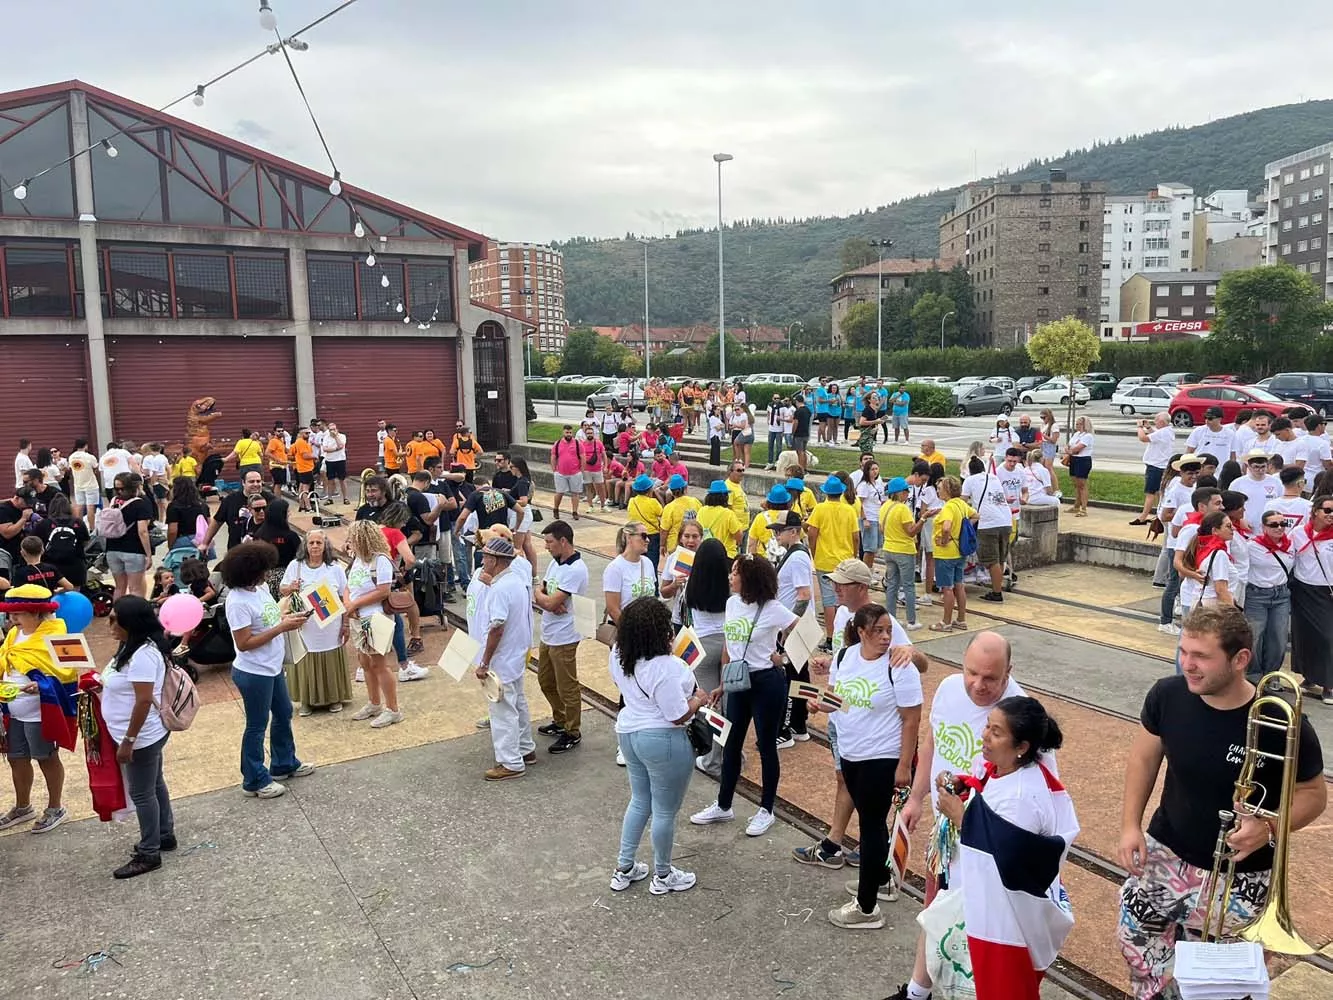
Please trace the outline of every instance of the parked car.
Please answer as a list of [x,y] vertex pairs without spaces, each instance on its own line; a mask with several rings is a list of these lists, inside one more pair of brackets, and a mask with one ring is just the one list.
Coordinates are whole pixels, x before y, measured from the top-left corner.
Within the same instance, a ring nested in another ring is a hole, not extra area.
[[1130,376],[1120,380],[1117,384],[1117,391],[1124,390],[1135,386],[1154,383],[1154,379],[1149,376]]
[[1195,384],[1199,383],[1202,377],[1199,373],[1189,372],[1174,372],[1163,374],[1156,379],[1157,384],[1178,386],[1188,384]]
[[1257,388],[1268,390],[1274,376],[1270,376],[1252,384]]
[[1020,395],[1025,390],[1035,388],[1041,385],[1048,380],[1046,376],[1026,376],[1018,379],[1015,384],[1015,392]]
[[1231,374],[1211,374],[1204,377],[1200,380],[1201,384],[1246,384],[1246,380],[1239,375]]
[[955,383],[962,385],[978,384],[985,381],[982,377],[976,376],[965,376],[957,379]]
[[555,379],[556,383],[561,384],[576,382],[581,382],[588,381],[588,377],[580,374],[561,375]]
[[586,403],[589,408],[602,409],[610,402],[618,408],[629,406],[641,411],[647,409],[643,389],[643,381],[639,379],[618,379],[586,396]]
[[1090,372],[1080,376],[1079,381],[1088,388],[1092,400],[1111,399],[1117,387],[1117,381],[1114,375],[1108,372]]
[[1012,396],[1016,396],[1016,383],[1014,379],[1006,377],[996,376],[984,378],[985,384],[996,385],[1003,389]]
[[1232,423],[1237,412],[1244,408],[1281,417],[1288,408],[1300,407],[1307,415],[1313,411],[1310,407],[1284,399],[1256,386],[1210,385],[1188,385],[1178,390],[1171,400],[1169,410],[1173,425],[1183,428],[1204,423],[1204,414],[1210,407],[1221,407],[1224,423]]
[[1159,412],[1168,411],[1174,394],[1170,387],[1152,384],[1139,384],[1127,388],[1119,387],[1111,397],[1111,405],[1118,408],[1120,413],[1125,415],[1146,414],[1155,414]]
[[804,384],[805,380],[794,374],[778,373],[757,373],[746,377],[741,381],[743,385],[766,384],[790,385],[795,386]]
[[915,376],[903,380],[908,383],[933,384],[937,384],[942,385],[949,384],[953,381],[946,376],[928,375],[930,376]]
[[1076,405],[1086,405],[1092,396],[1085,385],[1076,381],[1071,384],[1067,378],[1057,377],[1046,382],[1039,386],[1024,391],[1019,398],[1024,405],[1041,404],[1056,404],[1067,405],[1070,401],[1071,395]]
[[971,384],[960,384],[954,390],[953,416],[968,416],[992,414],[1009,414],[1013,408],[1012,398],[1005,390],[998,386],[980,382]]
[[1265,388],[1273,395],[1286,400],[1290,400],[1309,405],[1321,415],[1326,416],[1333,411],[1333,374],[1317,372],[1296,372],[1273,375]]

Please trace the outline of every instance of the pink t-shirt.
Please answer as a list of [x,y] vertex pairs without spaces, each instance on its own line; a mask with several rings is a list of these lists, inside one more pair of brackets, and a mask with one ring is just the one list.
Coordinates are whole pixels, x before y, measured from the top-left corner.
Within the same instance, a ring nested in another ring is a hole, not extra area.
[[642,441],[644,449],[655,449],[659,436],[655,431],[644,431],[642,435]]
[[608,473],[611,477],[624,479],[626,470],[624,465],[613,458],[608,465]]
[[581,441],[580,445],[584,456],[584,466],[588,471],[595,472],[602,471],[605,454],[605,447],[599,439]]
[[576,475],[581,472],[583,446],[576,440],[565,441],[563,437],[552,446],[551,457],[551,464],[554,472],[561,475],[568,476]]
[[616,439],[616,445],[618,453],[623,455],[629,453],[636,435],[632,434],[628,431],[622,431]]
[[668,479],[670,475],[680,475],[685,478],[688,483],[689,475],[687,466],[682,461],[678,460],[673,463],[668,464]]
[[661,482],[666,482],[672,473],[672,467],[670,462],[664,457],[654,461],[652,468],[652,477]]

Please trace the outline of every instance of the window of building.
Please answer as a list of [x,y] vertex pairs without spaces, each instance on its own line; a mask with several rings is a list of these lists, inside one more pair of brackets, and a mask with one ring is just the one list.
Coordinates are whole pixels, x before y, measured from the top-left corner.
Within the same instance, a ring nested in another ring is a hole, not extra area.
[[1281,245],[1280,252],[1281,255],[1285,256],[1291,254],[1291,244],[1287,243]]
[[1087,220],[1080,220],[1079,225],[1079,231],[1085,232],[1090,230],[1090,222]]
[[1308,251],[1308,242],[1305,240],[1298,240],[1296,246],[1296,252],[1301,253]]
[[1282,232],[1290,231],[1293,227],[1293,221],[1289,218],[1282,221]]
[[1050,208],[1052,203],[1050,197],[1043,197],[1039,199],[1039,207],[1044,208]]
[[[68,158],[71,152],[69,106],[48,102],[4,110],[0,133],[6,137],[0,147],[0,163],[4,164],[4,183],[0,185],[0,215],[67,218],[74,216],[73,166],[67,162],[55,168],[38,182],[30,183],[27,198],[21,202],[13,197],[13,189],[22,178]],[[110,134],[109,130],[93,133],[97,137]]]
[[1311,223],[1314,225],[1320,225],[1323,221],[1323,213],[1317,212],[1312,214],[1311,219]]
[[238,319],[286,319],[291,316],[287,258],[281,254],[261,256],[234,254],[234,262],[236,315]]
[[1086,275],[1089,269],[1087,263],[1081,263],[1077,265],[1077,273],[1081,275]]
[[1039,242],[1037,246],[1038,252],[1050,252],[1050,242]]
[[1050,271],[1050,264],[1042,264],[1038,266],[1038,274],[1048,274]]
[[1087,196],[1080,196],[1078,205],[1080,209],[1086,209],[1090,208],[1091,202],[1090,198]]
[[1293,207],[1294,203],[1294,198],[1291,196],[1287,196],[1283,198],[1282,205],[1283,208],[1289,208]]
[[1189,250],[1180,250],[1180,258],[1183,260],[1188,260],[1190,252]]
[[65,245],[4,246],[3,250],[6,273],[6,286],[3,290],[5,312],[0,314],[16,317],[71,317],[74,313],[73,284],[71,267],[73,247]]
[[1050,290],[1049,286],[1038,286],[1037,291],[1038,296],[1047,296],[1050,294]]
[[1109,307],[1110,303],[1110,299],[1107,295],[1100,298],[1100,305],[1103,309]]
[[[1109,260],[1104,259],[1101,264],[1102,270],[1110,270],[1111,264]],[[1108,279],[1102,279],[1105,280],[1110,280]]]
[[1077,290],[1076,297],[1081,298],[1088,298],[1088,285],[1078,285]]
[[1194,314],[1194,307],[1189,305],[1185,305],[1180,307],[1180,314],[1182,318],[1191,318]]
[[1158,297],[1164,297],[1169,295],[1170,291],[1169,286],[1163,285],[1159,285],[1154,287],[1154,295]]
[[1310,240],[1310,248],[1316,250],[1322,248],[1323,240],[1321,236]]
[[1313,175],[1318,176],[1325,174],[1325,163],[1317,163],[1313,168]]
[[1181,285],[1179,294],[1183,297],[1193,297],[1195,293],[1195,285]]
[[1087,254],[1090,250],[1090,244],[1087,242],[1080,242],[1078,245],[1078,253],[1083,254]]
[[111,315],[117,317],[156,318],[170,318],[171,312],[169,255],[166,250],[123,250],[111,249],[109,253],[109,280]]
[[1103,226],[1103,233],[1108,234],[1111,232],[1112,228],[1111,224],[1105,223]]
[[1323,200],[1325,193],[1324,188],[1316,188],[1311,193],[1311,198],[1315,201]]
[[1318,260],[1310,262],[1310,274],[1319,273],[1322,268],[1322,263]]
[[1038,319],[1045,319],[1049,318],[1049,309],[1046,307],[1039,307],[1036,311],[1036,315]]
[[1310,200],[1310,192],[1301,192],[1298,199],[1298,204],[1307,204]]
[[1165,306],[1159,306],[1155,308],[1155,318],[1164,318],[1169,316],[1169,307]]
[[1190,221],[1191,217],[1191,212],[1187,211],[1181,213],[1181,220],[1186,222]]
[[231,286],[228,263],[224,255],[213,253],[177,253],[172,254],[175,317],[182,319],[205,319],[232,318]]
[[1086,319],[1087,315],[1088,315],[1087,308],[1083,306],[1076,307],[1075,314],[1076,318],[1082,319]]
[[1215,296],[1217,291],[1217,285],[1213,284],[1205,285],[1205,296]]
[[1302,168],[1299,172],[1299,179],[1303,181],[1309,179],[1311,172],[1310,168]]
[[1051,224],[1049,220],[1041,220],[1038,225],[1039,230],[1044,231],[1049,231],[1051,227]]
[[1289,172],[1284,175],[1283,182],[1285,184],[1290,184],[1294,182],[1294,173]]
[[1188,229],[1180,232],[1180,238],[1183,240],[1189,240],[1191,237],[1191,233]]
[[1304,228],[1308,227],[1310,218],[1309,216],[1300,216],[1297,222],[1297,228]]
[[1205,316],[1212,316],[1216,314],[1216,309],[1214,305],[1208,305],[1205,309]]

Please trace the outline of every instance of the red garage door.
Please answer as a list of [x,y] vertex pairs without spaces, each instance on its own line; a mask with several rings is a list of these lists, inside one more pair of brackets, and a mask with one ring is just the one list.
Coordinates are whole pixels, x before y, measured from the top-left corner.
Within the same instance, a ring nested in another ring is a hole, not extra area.
[[[11,460],[21,438],[28,438],[33,446],[33,459],[40,447],[58,447],[68,456],[77,437],[87,437],[96,449],[91,418],[86,341],[80,336],[5,336],[0,370],[3,374],[3,403],[0,407],[0,454]],[[4,480],[0,489],[8,490],[10,484]]]
[[295,370],[292,338],[255,336],[243,338],[203,337],[118,336],[108,339],[114,435],[141,444],[147,441],[180,442],[185,438],[187,409],[197,399],[211,395],[220,415],[210,426],[214,442],[234,441],[243,428],[266,432],[280,419],[290,430],[296,422]]
[[377,462],[376,431],[380,419],[396,424],[402,441],[408,440],[413,429],[433,428],[438,436],[450,440],[459,409],[457,373],[457,342],[453,337],[355,338],[314,338],[314,359],[317,411],[321,419],[335,421],[348,440],[349,473],[352,478]]

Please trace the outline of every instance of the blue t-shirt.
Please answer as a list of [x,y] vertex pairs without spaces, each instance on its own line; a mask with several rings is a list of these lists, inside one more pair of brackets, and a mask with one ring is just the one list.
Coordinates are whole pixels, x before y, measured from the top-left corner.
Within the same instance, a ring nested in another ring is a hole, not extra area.
[[911,398],[909,393],[904,390],[899,390],[892,398],[892,413],[896,416],[907,415],[909,411]]
[[848,398],[854,400],[855,408],[855,414],[860,414],[864,408],[865,399],[871,390],[865,387],[853,387],[848,390]]
[[829,403],[830,395],[826,389],[821,386],[815,390],[814,396],[816,407],[816,413],[819,415],[826,415],[829,411]]
[[842,411],[842,416],[846,419],[853,419],[860,408],[860,396],[849,389],[844,396]]

